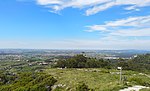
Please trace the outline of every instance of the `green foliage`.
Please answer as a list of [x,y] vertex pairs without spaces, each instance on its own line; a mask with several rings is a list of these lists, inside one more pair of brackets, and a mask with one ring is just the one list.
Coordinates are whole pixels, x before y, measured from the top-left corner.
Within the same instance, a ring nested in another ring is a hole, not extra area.
[[73,57],[65,60],[62,60],[58,61],[55,67],[65,68],[63,67],[72,68],[109,68],[110,65],[109,62],[105,61],[102,59],[98,60],[93,58],[88,58],[82,55],[77,55]]
[[0,71],[0,85],[2,85],[6,84],[11,83],[16,79],[16,75],[15,75],[12,73],[5,71],[7,72],[3,71]]
[[150,88],[143,88],[145,89],[141,89],[140,91],[150,91]]
[[61,60],[57,61],[57,64],[53,66],[56,67],[65,68],[67,63],[65,60]]
[[35,57],[33,57],[29,59],[28,58],[29,62],[41,61],[43,60]]
[[117,63],[116,61],[114,65],[117,65],[114,67],[120,66],[125,70],[131,70],[140,72],[149,73],[150,71],[150,54],[147,54],[143,55],[138,55],[138,56],[134,58],[129,60],[119,59],[118,58]]
[[117,63],[117,67],[121,67],[126,70],[130,70],[131,69],[130,66],[132,65],[128,63],[130,62],[122,61]]
[[129,61],[132,66],[130,66],[131,68],[132,69],[136,71],[140,71],[141,72],[146,71],[150,71],[150,54],[146,54],[144,55],[139,55],[136,57],[131,61]]
[[[0,91],[45,91],[49,90],[49,91],[51,90],[51,86],[53,86],[57,80],[50,75],[43,73],[34,73],[28,72],[25,72],[17,74],[17,78],[16,79],[15,78],[13,82],[8,84],[4,84],[1,86],[0,87]],[[9,80],[8,78],[7,80]],[[7,78],[7,75],[6,76]]]
[[133,77],[128,80],[128,81],[136,84],[144,86],[148,86],[149,88],[150,84],[150,79],[149,78],[141,77]]
[[[0,70],[0,91],[50,91],[52,86],[55,84],[61,84],[65,85],[61,87],[61,86],[56,88],[55,91],[88,91],[92,91],[93,90],[88,88],[92,88],[96,91],[117,91],[126,86],[140,85],[149,86],[150,86],[150,79],[148,78],[149,74],[150,70],[150,54],[146,54],[144,55],[138,55],[138,56],[134,58],[129,60],[122,59],[116,60],[118,61],[113,64],[111,63],[111,59],[110,61],[102,59],[89,58],[82,55],[77,55],[71,58],[63,59],[59,61],[56,62],[58,63],[54,66],[57,67],[65,68],[65,67],[70,68],[72,69],[50,69],[47,67],[39,65],[28,66],[27,63],[22,62],[22,63],[17,62],[13,63],[9,62],[9,63],[0,64],[1,68],[5,67],[6,65],[8,69],[11,65],[12,69],[10,70]],[[119,66],[123,67],[123,76],[127,76],[127,80],[125,80],[125,84],[119,85],[121,84],[118,84],[119,79],[119,75],[116,73],[119,71],[112,69],[101,69],[104,68],[108,68],[112,67],[117,68],[115,67]],[[148,74],[140,74],[137,72],[147,72]],[[41,70],[46,73],[39,73],[38,74],[39,70]],[[53,76],[49,75],[49,73],[53,75]],[[84,83],[78,83],[80,82],[86,82]],[[148,91],[144,89],[143,91]],[[78,69],[81,68],[83,69]]]
[[58,61],[55,67],[66,68],[64,67],[71,68],[109,68],[113,67],[115,68],[119,66],[123,67],[124,70],[130,70],[142,72],[150,71],[150,54],[145,54],[147,55],[140,55],[135,58],[131,59],[132,60],[127,60],[119,58],[115,63],[116,64],[112,64],[111,61],[110,59],[110,61],[102,59],[99,59],[89,58],[82,55],[77,55],[71,58],[65,59],[67,60],[62,60]]
[[76,86],[76,91],[89,91],[90,89],[88,87],[85,83],[79,83],[77,87]]

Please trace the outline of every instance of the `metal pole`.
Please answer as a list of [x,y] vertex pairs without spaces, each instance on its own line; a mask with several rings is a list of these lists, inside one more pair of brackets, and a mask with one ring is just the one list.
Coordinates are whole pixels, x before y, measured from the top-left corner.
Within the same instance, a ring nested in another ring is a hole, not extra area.
[[120,84],[122,81],[122,67],[120,70]]

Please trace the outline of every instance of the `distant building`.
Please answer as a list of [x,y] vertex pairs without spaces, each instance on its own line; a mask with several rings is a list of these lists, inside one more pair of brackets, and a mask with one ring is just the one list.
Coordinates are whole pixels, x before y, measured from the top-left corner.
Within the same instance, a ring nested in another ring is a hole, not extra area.
[[139,55],[135,55],[133,57],[135,58]]

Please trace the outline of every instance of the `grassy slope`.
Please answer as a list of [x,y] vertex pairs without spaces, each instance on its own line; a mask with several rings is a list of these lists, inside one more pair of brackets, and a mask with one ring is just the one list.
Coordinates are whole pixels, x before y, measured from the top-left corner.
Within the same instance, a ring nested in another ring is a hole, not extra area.
[[[80,82],[84,82],[91,88],[97,91],[117,91],[121,88],[125,86],[121,85],[118,84],[119,80],[119,75],[117,74],[110,74],[110,72],[118,72],[118,70],[116,70],[110,69],[112,70],[103,69],[97,68],[99,69],[52,69],[48,67],[46,67],[45,72],[54,76],[58,81],[55,85],[62,84],[67,86],[64,86],[63,90],[59,90],[62,91],[75,91],[75,89],[78,83]],[[150,78],[149,78],[144,75],[137,73],[139,72],[129,71],[123,71],[124,75],[122,76],[126,76],[128,80],[128,85],[145,85],[145,83],[149,85],[150,87]],[[31,71],[43,66],[39,66],[28,67],[28,65],[26,63],[22,62],[12,62],[14,61],[2,62],[1,60],[0,64],[0,68],[3,68],[8,67],[13,64],[25,64],[22,66],[22,65],[15,67],[10,70],[11,69],[7,70],[13,72],[18,72],[19,68],[18,67],[23,67],[22,72],[25,71]],[[148,90],[144,90],[142,91],[146,91]]]
[[[119,72],[116,70],[98,69],[46,69],[45,72],[50,74],[54,76],[58,81],[56,84],[58,85],[59,84],[66,85],[63,87],[63,91],[75,91],[75,89],[77,85],[79,82],[83,82],[87,84],[89,87],[90,88],[95,90],[96,91],[118,91],[120,89],[125,87],[125,85],[121,85],[117,83],[119,83],[119,74],[110,74],[110,72]],[[139,85],[144,84],[137,81],[140,81],[145,82],[150,84],[150,78],[147,77],[136,72],[130,71],[124,71],[123,73],[124,75],[122,76],[126,76],[128,80],[128,85]],[[133,78],[137,78],[138,79],[133,79]]]
[[139,91],[150,91],[150,88],[144,88],[146,89],[142,89]]

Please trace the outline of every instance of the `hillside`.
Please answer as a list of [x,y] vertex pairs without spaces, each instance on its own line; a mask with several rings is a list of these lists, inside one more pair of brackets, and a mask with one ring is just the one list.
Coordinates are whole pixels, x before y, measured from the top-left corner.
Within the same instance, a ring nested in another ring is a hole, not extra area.
[[[82,55],[77,55],[73,57],[56,61],[52,62],[48,64],[40,64],[44,62],[41,62],[37,61],[33,62],[27,61],[1,61],[0,64],[0,91],[119,91],[119,90],[127,87],[131,87],[137,85],[145,86],[150,87],[150,78],[149,61],[150,55],[148,54],[144,54],[146,55],[139,55],[136,57],[132,59],[127,60],[123,59],[119,59],[114,63],[111,62],[111,60],[98,59],[86,57]],[[122,80],[120,83],[120,70],[116,70],[119,65],[123,68],[122,75]],[[146,91],[150,89],[148,89],[144,89],[141,91]]]
[[54,76],[58,81],[55,85],[61,88],[58,88],[64,91],[77,91],[75,90],[77,86],[80,82],[81,82],[85,83],[89,88],[94,90],[95,91],[117,91],[121,89],[122,88],[130,86],[139,85],[143,85],[150,86],[150,78],[140,73],[132,71],[123,71],[123,78],[126,77],[126,79],[123,79],[122,83],[119,83],[119,77],[120,75],[118,74],[119,70],[115,70],[99,69],[94,69],[92,68],[88,69],[47,69],[45,72]]
[[[32,75],[28,73],[28,77],[24,77],[25,74],[21,75],[19,75],[19,79],[14,80],[8,79],[12,82],[8,83],[10,84],[6,83],[0,86],[0,91],[23,91],[35,91],[34,89],[38,89],[36,91],[40,91],[40,89],[43,89],[43,91],[48,91],[45,89],[46,84],[51,84],[52,91],[77,91],[76,89],[80,83],[85,83],[89,89],[93,90],[94,91],[117,91],[123,88],[136,85],[150,86],[150,78],[145,74],[140,73],[132,71],[123,71],[123,80],[120,84],[119,81],[119,70],[111,69],[112,70],[97,68],[70,69],[60,69],[53,68],[55,69],[50,68],[46,68],[42,73],[34,73],[36,77],[32,80]],[[50,77],[49,81],[50,82],[46,81],[47,78],[47,81]],[[30,89],[32,88],[33,90],[29,90],[30,87]],[[23,76],[21,79],[20,76]],[[44,77],[44,79],[42,78],[40,77]],[[39,88],[36,86],[40,86]],[[9,77],[10,79],[10,74]],[[53,80],[55,81],[50,81]],[[16,76],[18,76],[17,74]],[[13,75],[12,77],[14,77]],[[54,80],[53,78],[54,76]],[[55,80],[56,78],[56,82]],[[80,91],[82,91],[81,89]],[[124,79],[125,78],[127,79]],[[46,83],[47,82],[49,83]]]

